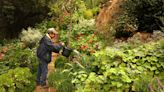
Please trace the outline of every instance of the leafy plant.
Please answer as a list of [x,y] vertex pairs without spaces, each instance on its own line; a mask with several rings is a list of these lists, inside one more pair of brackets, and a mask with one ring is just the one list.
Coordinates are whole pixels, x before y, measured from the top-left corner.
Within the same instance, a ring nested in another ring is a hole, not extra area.
[[21,41],[23,42],[25,46],[31,48],[35,46],[36,46],[37,42],[38,43],[42,36],[38,29],[33,29],[29,27],[28,30],[23,30],[20,36]]
[[88,9],[89,10],[85,10],[84,13],[84,18],[87,19],[91,19],[93,16],[92,10]]
[[134,82],[134,86],[133,86],[136,92],[160,92],[164,91],[164,88],[159,78],[157,77],[151,77],[148,75],[144,74],[142,75],[135,81]]
[[149,84],[150,82],[153,78],[146,74],[143,74],[139,76],[139,78],[134,81],[134,83],[133,87],[135,90],[133,91],[140,92],[150,92],[149,88]]
[[[130,49],[121,47],[114,48],[116,47],[110,47],[105,50],[98,52],[97,52],[93,55],[95,59],[92,59],[92,62],[89,69],[92,70],[88,72],[85,70],[81,71],[77,71],[73,74],[76,74],[74,79],[73,80],[73,84],[74,82],[77,89],[77,92],[86,91],[90,91],[92,90],[96,92],[102,92],[100,91],[106,92],[110,92],[115,91],[119,92],[126,91],[134,91],[140,89],[140,88],[141,87],[136,85],[138,83],[144,85],[149,83],[149,81],[138,81],[139,78],[143,78],[144,74],[146,74],[148,78],[146,79],[150,79],[154,77],[152,76],[160,76],[160,75],[163,71],[164,66],[163,57],[163,49],[160,41],[156,42],[152,42]],[[147,90],[146,87],[144,92],[149,89],[148,84],[147,86]],[[127,47],[127,44],[123,46]]]
[[94,19],[89,20],[83,19],[84,20],[80,20],[79,23],[75,24],[73,27],[72,33],[71,36],[72,34],[71,38],[70,43],[73,49],[74,48],[75,48],[81,52],[85,52],[90,54],[95,52],[95,50],[99,50],[102,46],[102,43],[100,42],[98,37],[95,31],[95,23]]
[[15,92],[19,90],[20,91],[28,92],[34,90],[32,89],[24,90],[24,89],[29,87],[31,86],[31,82],[30,78],[32,77],[32,74],[31,74],[29,69],[27,68],[20,68],[18,67],[12,70],[9,70],[7,73],[0,75],[0,83],[1,81],[0,86],[0,91],[3,92]]
[[95,24],[95,20],[93,19],[88,20],[84,19],[79,20],[79,23],[75,24],[73,27],[73,33],[74,35],[81,34],[86,34],[93,33],[95,28],[94,29]]
[[60,69],[62,68],[63,69],[65,65],[65,64],[69,62],[67,58],[63,56],[60,56],[60,58],[59,56],[55,62],[55,68]]
[[101,6],[99,5],[104,4],[108,2],[108,0],[95,0],[97,1],[93,0],[83,0],[86,4],[87,8],[95,8],[97,6]]
[[128,15],[131,19],[132,20],[135,22],[138,27],[138,31],[143,31],[152,33],[155,30],[161,30],[161,27],[163,27],[163,25],[160,19],[158,18],[161,17],[164,15],[163,11],[164,9],[164,1],[162,0],[132,0],[134,1],[130,0],[128,0],[124,2],[124,8]]
[[4,67],[0,69],[0,73],[2,74],[9,70],[9,69],[13,69],[17,67],[26,67],[30,68],[32,72],[36,71],[37,70],[36,67],[38,63],[37,58],[35,54],[35,48],[31,49],[27,48],[23,49],[22,46],[23,45],[19,42],[15,43],[12,43],[8,44],[7,49],[8,47],[8,51],[5,54],[4,59],[1,61],[0,66],[2,66]]
[[58,69],[57,70],[51,73],[50,74],[48,78],[48,81],[49,85],[55,87],[58,92],[73,92],[74,91],[74,87],[72,83],[71,84],[71,79],[72,79],[68,72],[64,72]]
[[0,28],[2,35],[0,37],[2,38],[0,39],[9,38],[18,37],[20,32],[22,28],[26,28],[30,26],[34,26],[37,23],[39,23],[46,18],[47,14],[49,11],[50,10],[48,6],[49,6],[50,1],[54,1],[52,0],[38,0],[37,2],[32,0],[27,0],[21,1],[17,0],[12,2],[13,1],[8,0],[0,2],[0,6],[1,10],[0,11],[1,13],[0,18],[1,16],[0,25],[2,25],[1,30]]

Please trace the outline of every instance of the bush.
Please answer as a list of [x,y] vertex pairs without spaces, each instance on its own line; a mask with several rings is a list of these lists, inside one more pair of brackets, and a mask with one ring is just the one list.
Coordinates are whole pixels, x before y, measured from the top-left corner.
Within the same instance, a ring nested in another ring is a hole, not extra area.
[[163,26],[162,22],[159,17],[163,17],[164,15],[164,1],[162,0],[126,0],[124,4],[124,8],[126,11],[128,15],[131,19],[133,21],[135,21],[138,26],[138,31],[144,31],[152,33],[155,30],[161,30],[161,27],[164,27],[164,24]]
[[74,25],[73,26],[73,35],[81,34],[85,34],[94,33],[95,27],[95,20],[93,19],[88,20],[84,19],[82,19],[78,21],[80,22]]
[[133,35],[132,37],[128,38],[127,42],[129,43],[138,44],[136,43],[140,44],[145,42],[146,44],[146,42],[157,41],[161,39],[163,39],[164,35],[164,33],[160,31],[156,31],[154,32],[152,33],[154,34],[148,33],[139,33],[139,32]]
[[50,86],[52,86],[56,88],[57,92],[74,92],[74,87],[72,83],[71,82],[71,77],[68,72],[64,72],[60,70],[57,69],[57,70],[51,73],[50,74],[48,78],[48,82]]
[[21,41],[24,43],[25,47],[33,48],[35,45],[36,47],[36,45],[39,41],[41,39],[42,35],[38,29],[33,29],[29,27],[27,30],[23,30],[20,36]]
[[60,58],[59,56],[55,62],[55,68],[59,69],[63,69],[65,65],[65,64],[69,62],[68,58],[64,57],[65,56],[60,56]]
[[32,74],[31,74],[29,69],[27,68],[20,68],[18,67],[12,70],[9,70],[7,73],[0,75],[0,91],[3,92],[22,92],[20,91],[26,92],[30,92],[34,90],[34,88],[30,89],[32,88],[30,87],[35,85],[31,85],[31,80],[30,80],[32,76]]
[[94,32],[95,30],[95,20],[93,19],[88,20],[84,19],[82,19],[78,21],[80,22],[78,23],[73,25],[73,28],[71,34],[70,42],[70,46],[72,46],[72,48],[75,48],[81,52],[85,52],[89,54],[91,54],[95,52],[95,50],[98,50],[104,46],[101,45],[103,45],[101,41],[99,41],[99,38],[96,32]]
[[51,72],[48,77],[48,82],[49,86],[51,86],[55,88],[57,88],[55,89],[59,92],[74,92],[73,89],[74,91],[74,87],[72,83],[71,82],[72,79],[71,70],[74,69],[71,65],[68,58],[67,58],[63,56],[60,56],[56,59],[55,64],[55,71]]
[[88,9],[89,10],[85,10],[84,13],[84,17],[85,19],[89,19],[93,18],[93,15],[92,10]]
[[[138,78],[143,78],[144,74],[148,76],[148,78],[160,77],[163,76],[164,62],[163,63],[164,57],[163,55],[164,53],[162,42],[164,40],[160,40],[156,42],[152,42],[141,45],[134,48],[131,48],[129,44],[124,43],[126,44],[120,46],[114,47],[110,47],[105,50],[98,52],[97,51],[94,55],[95,60],[89,61],[93,63],[90,66],[91,71],[88,74],[86,70],[83,70],[83,74],[88,77],[86,77],[82,76],[83,75],[79,72],[75,72],[76,76],[75,77],[72,81],[74,82],[78,92],[82,91],[81,90],[85,91],[89,91],[102,92],[100,91],[107,92],[114,91],[118,92],[129,91],[135,91],[139,89],[139,86],[137,86],[137,82],[141,85],[147,85],[152,82],[150,80],[145,82],[143,81],[138,81]],[[144,88],[149,91],[150,89],[148,86],[147,88],[148,89]],[[136,83],[136,85],[133,84]],[[79,78],[80,75],[81,77]]]
[[151,91],[154,92],[152,91],[157,92],[163,92],[164,90],[163,86],[159,78],[157,77],[153,77],[155,78],[148,76],[150,75],[143,74],[139,76],[139,77],[135,82],[134,80],[134,85],[133,86],[135,87],[135,91],[138,92],[149,92]]
[[28,67],[33,73],[37,70],[36,67],[38,63],[38,62],[35,52],[35,48],[33,49],[26,48],[22,48],[22,44],[19,42],[15,43],[12,43],[4,45],[8,48],[8,49],[6,53],[5,54],[4,59],[2,59],[1,63],[0,61],[0,66],[2,66],[2,68],[0,70],[0,74],[2,74],[6,72],[10,69],[13,69],[17,67]]
[[29,48],[24,48],[22,47],[22,43],[18,40],[12,40],[12,41],[5,43],[4,47],[2,47],[2,52],[3,50],[4,57],[1,59],[0,64],[1,69],[0,70],[0,91],[3,92],[32,92],[34,90],[35,84],[35,79],[34,79],[37,68],[38,62],[35,51],[36,51],[36,48],[31,49]]
[[56,22],[52,19],[50,20],[45,20],[40,23],[35,25],[35,28],[37,28],[33,30],[39,30],[44,36],[47,32],[47,29],[50,28],[55,27],[53,28],[57,28],[57,24],[58,26],[57,22]]
[[1,1],[0,6],[0,10],[1,14],[0,15],[1,19],[0,21],[0,25],[2,25],[0,31],[1,29],[2,35],[0,37],[4,39],[5,38],[10,38],[17,37],[21,31],[22,28],[26,28],[30,26],[34,26],[36,23],[40,23],[42,20],[46,18],[47,14],[49,11],[49,5],[48,3],[53,0],[38,0],[37,2],[32,0],[26,0],[22,1],[18,0],[13,1],[7,0],[5,1]]

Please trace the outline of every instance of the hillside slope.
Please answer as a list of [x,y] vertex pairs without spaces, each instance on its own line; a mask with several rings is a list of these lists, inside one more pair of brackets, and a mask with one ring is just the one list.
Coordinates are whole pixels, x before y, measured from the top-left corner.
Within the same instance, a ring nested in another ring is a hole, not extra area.
[[96,25],[96,26],[98,30],[102,30],[103,27],[113,23],[114,21],[114,19],[115,21],[120,14],[121,12],[121,7],[120,6],[123,0],[109,0],[103,8],[101,9],[99,14],[97,18]]

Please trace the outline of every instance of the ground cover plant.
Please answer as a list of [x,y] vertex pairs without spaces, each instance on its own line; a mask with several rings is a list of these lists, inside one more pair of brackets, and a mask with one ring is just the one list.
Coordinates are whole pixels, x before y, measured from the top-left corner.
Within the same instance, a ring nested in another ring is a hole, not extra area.
[[[22,91],[26,92],[30,92],[34,90],[35,86],[35,79],[38,62],[35,51],[36,51],[36,47],[31,48],[30,43],[26,43],[27,47],[23,42],[22,43],[20,39],[16,39],[5,43],[4,46],[0,47],[1,52],[2,56],[2,57],[0,60],[0,67],[1,65],[0,74],[0,78],[1,84],[0,88],[1,92],[22,92]],[[38,42],[37,40],[33,43],[37,43]],[[23,35],[22,36],[23,38]]]

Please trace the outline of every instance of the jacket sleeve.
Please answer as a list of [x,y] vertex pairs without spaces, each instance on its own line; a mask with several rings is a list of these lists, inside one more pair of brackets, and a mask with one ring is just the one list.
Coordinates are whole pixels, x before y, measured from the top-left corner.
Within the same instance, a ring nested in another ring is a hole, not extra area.
[[47,49],[52,52],[59,53],[59,52],[62,48],[62,45],[61,44],[55,45],[51,42],[53,41],[47,40],[46,39],[45,44]]

